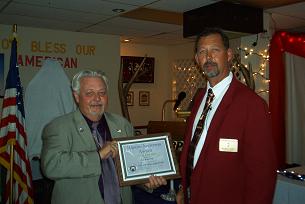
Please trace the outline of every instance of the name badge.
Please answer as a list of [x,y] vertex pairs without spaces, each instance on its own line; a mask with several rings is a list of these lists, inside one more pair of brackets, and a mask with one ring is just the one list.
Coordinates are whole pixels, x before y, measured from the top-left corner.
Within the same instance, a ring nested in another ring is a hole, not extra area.
[[224,152],[238,152],[238,140],[236,139],[228,139],[220,138],[219,143],[219,151]]

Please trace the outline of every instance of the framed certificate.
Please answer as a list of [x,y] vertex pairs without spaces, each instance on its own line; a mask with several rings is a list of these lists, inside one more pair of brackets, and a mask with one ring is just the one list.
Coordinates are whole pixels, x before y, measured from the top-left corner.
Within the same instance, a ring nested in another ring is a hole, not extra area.
[[152,175],[162,176],[167,179],[179,178],[179,170],[174,150],[172,146],[171,138],[169,133],[160,133],[156,134],[152,134],[143,136],[123,138],[118,138],[118,146],[119,156],[116,157],[116,164],[120,186],[132,185],[137,184],[144,183],[148,182],[148,177]]

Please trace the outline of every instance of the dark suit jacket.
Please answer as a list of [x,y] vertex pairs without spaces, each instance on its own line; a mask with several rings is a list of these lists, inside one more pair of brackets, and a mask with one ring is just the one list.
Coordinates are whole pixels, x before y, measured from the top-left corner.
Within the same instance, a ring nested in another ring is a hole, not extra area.
[[[52,203],[57,204],[102,204],[104,203],[99,190],[98,182],[101,172],[100,158],[90,129],[86,121],[79,110],[76,111],[57,118],[51,122],[44,128],[43,135],[43,145],[41,157],[42,161],[41,163],[44,174],[51,179],[55,180],[55,185],[52,194]],[[104,113],[112,138],[120,137],[133,136],[133,126],[124,118],[115,114],[108,113]],[[130,187],[121,188],[121,195],[123,204],[132,204],[132,195]]]
[[[276,161],[274,147],[274,143],[271,136],[270,117],[267,105],[263,99],[233,77],[233,79],[227,91],[217,109],[210,125],[204,145],[191,177],[191,204],[201,203],[212,204],[271,204],[273,196],[276,178]],[[186,169],[187,157],[190,141],[192,134],[192,129],[195,116],[206,91],[206,89],[198,95],[188,121],[180,165],[182,177],[182,183],[185,190],[186,188]],[[219,142],[220,138],[233,139],[238,139],[238,152],[223,152],[219,151]]]

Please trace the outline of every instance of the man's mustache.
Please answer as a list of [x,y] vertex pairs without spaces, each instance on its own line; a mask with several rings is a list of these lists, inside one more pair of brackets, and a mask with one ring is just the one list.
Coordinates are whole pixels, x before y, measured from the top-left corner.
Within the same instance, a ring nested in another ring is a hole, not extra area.
[[101,103],[92,103],[89,105],[94,106],[103,106],[103,104]]
[[204,63],[203,68],[206,68],[210,66],[217,66],[217,63],[212,61],[208,61]]

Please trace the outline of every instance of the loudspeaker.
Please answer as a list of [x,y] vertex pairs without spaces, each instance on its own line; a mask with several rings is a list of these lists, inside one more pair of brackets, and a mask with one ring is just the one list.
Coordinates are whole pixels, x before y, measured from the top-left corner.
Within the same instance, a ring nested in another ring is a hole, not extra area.
[[263,9],[251,7],[243,5],[226,2],[216,2],[218,3],[212,4],[188,11],[183,13],[183,36],[186,37],[197,35],[202,31],[204,27],[216,27],[221,28],[226,31],[243,33],[254,34],[263,32]]

